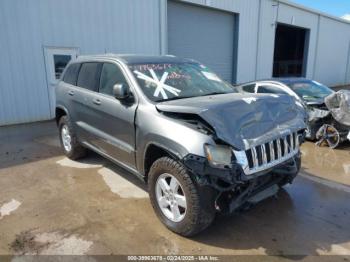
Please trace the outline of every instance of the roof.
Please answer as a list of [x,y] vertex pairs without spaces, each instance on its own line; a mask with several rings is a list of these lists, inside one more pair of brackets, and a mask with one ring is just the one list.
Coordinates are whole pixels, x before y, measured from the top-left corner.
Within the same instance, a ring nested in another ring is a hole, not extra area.
[[281,82],[285,84],[299,83],[302,82],[311,82],[313,81],[305,78],[292,77],[290,78],[275,78],[270,80],[272,81],[276,81]]
[[127,64],[137,64],[158,63],[175,63],[194,62],[194,60],[176,57],[177,56],[166,55],[162,56],[150,55],[125,54],[117,54],[109,53],[107,54],[92,55],[84,56],[79,56],[77,60],[85,60],[102,58],[103,59],[117,59],[122,61]]
[[243,83],[236,86],[246,85],[258,82],[279,82],[285,84],[295,83],[308,81],[312,81],[312,80],[304,78],[298,77],[280,77],[282,78],[277,78],[263,79],[252,81],[245,83]]

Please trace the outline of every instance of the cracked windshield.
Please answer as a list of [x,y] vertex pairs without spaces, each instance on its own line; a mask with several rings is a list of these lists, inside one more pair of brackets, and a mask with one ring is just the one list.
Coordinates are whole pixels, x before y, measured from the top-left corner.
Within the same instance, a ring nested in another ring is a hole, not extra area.
[[151,100],[155,102],[167,101],[171,100],[194,97],[230,93],[234,92],[232,86],[228,83],[222,80],[214,73],[204,66],[196,63],[169,63],[167,64],[134,64],[129,66],[145,95]]

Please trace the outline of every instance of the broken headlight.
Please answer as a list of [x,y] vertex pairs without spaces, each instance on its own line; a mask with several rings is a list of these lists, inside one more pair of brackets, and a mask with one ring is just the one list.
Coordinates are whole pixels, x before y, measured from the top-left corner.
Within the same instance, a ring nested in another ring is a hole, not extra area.
[[309,112],[309,121],[311,121],[315,119],[322,118],[328,117],[327,116],[331,113],[328,111],[315,108],[311,108]]
[[204,147],[206,154],[206,156],[210,164],[216,167],[220,167],[222,168],[226,166],[230,166],[232,161],[232,157],[233,151],[232,153],[232,148],[228,146],[218,145],[208,145],[208,144],[204,146]]

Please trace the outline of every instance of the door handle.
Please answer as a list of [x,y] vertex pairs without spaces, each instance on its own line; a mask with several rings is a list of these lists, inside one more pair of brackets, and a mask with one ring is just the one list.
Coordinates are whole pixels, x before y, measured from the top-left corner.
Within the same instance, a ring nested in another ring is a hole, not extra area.
[[94,98],[93,103],[97,105],[101,105],[101,103],[100,99],[95,99]]
[[72,90],[67,93],[71,96],[75,95],[74,94],[74,91]]

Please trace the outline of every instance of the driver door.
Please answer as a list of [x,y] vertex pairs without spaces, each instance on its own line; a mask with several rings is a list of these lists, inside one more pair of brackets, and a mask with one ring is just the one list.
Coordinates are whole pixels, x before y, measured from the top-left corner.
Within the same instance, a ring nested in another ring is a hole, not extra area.
[[129,87],[129,85],[124,74],[119,66],[114,63],[103,63],[100,77],[98,93],[95,93],[93,98],[91,98],[91,109],[94,116],[94,125],[98,138],[95,143],[99,150],[116,160],[121,164],[133,169],[136,169],[135,156],[135,130],[134,119],[137,106],[137,102],[135,98],[130,101],[117,100],[113,95],[113,86],[116,84],[122,84]]

